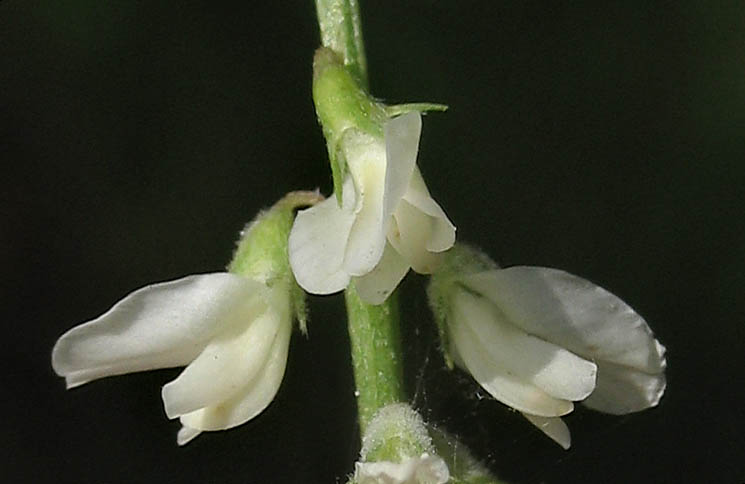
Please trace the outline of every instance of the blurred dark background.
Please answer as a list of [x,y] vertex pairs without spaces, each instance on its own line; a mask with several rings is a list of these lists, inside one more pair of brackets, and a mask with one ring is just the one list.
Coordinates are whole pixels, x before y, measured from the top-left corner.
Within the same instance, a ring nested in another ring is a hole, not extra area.
[[[418,162],[432,192],[457,226],[460,239],[479,245],[503,265],[525,264],[557,267],[588,278],[622,297],[646,318],[668,350],[668,392],[657,409],[621,418],[579,409],[568,419],[574,446],[566,453],[501,404],[488,399],[464,375],[443,370],[422,291],[426,278],[410,274],[402,289],[409,360],[407,382],[416,405],[429,420],[459,434],[494,471],[515,483],[744,482],[745,414],[743,406],[745,319],[745,5],[741,2],[513,2],[419,0],[362,2],[363,18],[373,94],[389,102],[426,101],[448,103],[450,112],[426,116]],[[102,380],[69,392],[50,368],[49,354],[56,338],[73,325],[98,315],[131,290],[151,282],[222,269],[243,224],[290,189],[332,188],[323,143],[310,96],[311,60],[318,41],[313,2],[99,1],[3,0],[0,4],[0,243],[3,318],[0,481],[6,482],[63,483],[190,483],[343,483],[359,449],[342,299],[311,297],[310,338],[294,337],[286,377],[276,400],[262,416],[229,432],[204,434],[183,449],[174,445],[178,424],[164,418],[159,388],[179,371],[166,370]]]

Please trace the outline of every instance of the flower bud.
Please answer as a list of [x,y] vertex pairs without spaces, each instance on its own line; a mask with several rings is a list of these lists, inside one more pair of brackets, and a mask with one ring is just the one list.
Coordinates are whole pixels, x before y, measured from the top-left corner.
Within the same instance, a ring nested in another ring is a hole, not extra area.
[[360,461],[355,464],[354,484],[445,484],[451,476],[444,460],[435,454],[435,449],[425,424],[420,415],[408,405],[399,403],[386,406],[379,410],[367,428],[363,437],[363,444],[360,456]]

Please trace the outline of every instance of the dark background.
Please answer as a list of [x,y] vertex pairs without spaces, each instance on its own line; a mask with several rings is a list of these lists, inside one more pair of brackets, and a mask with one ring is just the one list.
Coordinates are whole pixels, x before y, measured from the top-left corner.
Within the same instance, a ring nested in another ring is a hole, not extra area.
[[[579,409],[568,419],[574,447],[566,453],[521,418],[487,397],[466,376],[446,373],[434,344],[420,276],[410,275],[403,285],[408,381],[416,405],[428,419],[459,434],[494,471],[516,483],[744,482],[745,413],[743,409],[745,285],[745,3],[733,2],[624,2],[559,5],[555,2],[367,1],[362,6],[372,92],[388,102],[427,101],[449,103],[450,112],[426,116],[418,161],[433,194],[458,227],[459,238],[481,246],[503,265],[525,264],[558,267],[583,276],[615,292],[644,315],[668,350],[668,390],[659,408],[626,417],[613,417]],[[244,222],[289,190],[331,186],[324,145],[310,98],[311,60],[318,38],[312,2],[100,1],[5,0],[0,3],[0,245],[3,317],[0,481],[5,482],[64,483],[188,483],[343,482],[358,452],[354,402],[341,297],[311,298],[310,338],[294,337],[283,387],[262,416],[229,432],[204,434],[183,449],[174,445],[178,424],[164,418],[159,388],[179,371],[166,370],[102,380],[69,392],[50,368],[49,354],[56,338],[73,325],[98,315],[131,290],[151,282],[222,269]]]

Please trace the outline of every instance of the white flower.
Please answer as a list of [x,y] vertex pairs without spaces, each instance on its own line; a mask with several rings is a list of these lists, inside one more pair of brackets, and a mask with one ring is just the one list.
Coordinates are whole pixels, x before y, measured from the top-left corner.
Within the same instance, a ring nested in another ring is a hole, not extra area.
[[425,453],[418,457],[408,458],[400,463],[386,461],[380,462],[357,462],[355,465],[354,484],[443,484],[449,481],[450,475],[446,464],[442,458]]
[[450,248],[455,241],[455,228],[440,207],[431,197],[416,165],[416,160],[422,119],[418,112],[411,112],[387,121],[382,139],[351,129],[342,145],[349,174],[344,181],[342,205],[333,197],[297,214],[289,239],[290,263],[298,284],[312,294],[329,294],[344,289],[353,277],[362,300],[375,304],[382,303],[411,268],[420,273],[431,273],[438,264],[440,253]]
[[176,379],[163,387],[162,396],[166,413],[171,419],[179,417],[183,426],[176,439],[181,446],[203,431],[227,429],[249,421],[267,407],[277,392],[284,374],[292,324],[288,283],[279,280],[273,286],[231,273],[214,273],[192,276],[144,287],[128,295],[100,317],[70,330],[57,341],[52,354],[53,367],[58,374],[65,377],[69,389],[103,377],[153,369],[188,365]]
[[578,277],[556,269],[523,266],[485,271],[459,276],[447,294],[448,313],[445,317],[451,354],[456,363],[468,371],[495,398],[521,412],[531,422],[566,449],[570,444],[570,431],[559,417],[573,411],[573,401],[581,401],[590,408],[613,414],[624,414],[656,406],[665,390],[665,349],[655,338],[645,320],[620,299],[602,288]]

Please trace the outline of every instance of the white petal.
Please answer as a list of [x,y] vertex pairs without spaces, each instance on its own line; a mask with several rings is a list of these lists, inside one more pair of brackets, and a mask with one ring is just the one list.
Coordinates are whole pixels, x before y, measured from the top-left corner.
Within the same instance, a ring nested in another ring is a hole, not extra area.
[[178,431],[177,436],[177,445],[181,446],[185,445],[202,433],[202,431],[185,426],[182,426],[180,430]]
[[612,414],[619,415],[643,410],[647,408],[656,406],[664,393],[666,385],[665,373],[650,374],[629,368],[608,363],[601,363],[598,368],[598,382],[595,390],[583,404],[592,409]]
[[462,280],[468,287],[484,295],[491,300],[512,320],[527,332],[566,348],[579,355],[597,362],[608,362],[629,367],[651,374],[660,373],[665,367],[664,354],[646,322],[623,301],[597,285],[563,271],[548,268],[519,266],[467,276]]
[[457,291],[454,297],[453,315],[457,321],[462,322],[470,328],[483,346],[493,362],[511,374],[533,384],[554,398],[568,400],[580,400],[586,398],[595,388],[596,365],[564,349],[528,334],[516,327],[488,300],[463,291]]
[[200,430],[221,430],[231,428],[242,424],[253,418],[263,411],[271,402],[279,389],[284,375],[292,326],[291,321],[288,317],[280,326],[267,361],[261,372],[254,378],[246,383],[242,389],[230,400],[195,411],[181,416],[181,425]]
[[66,377],[68,389],[102,377],[152,369],[185,365],[199,354],[213,335],[232,323],[236,308],[249,304],[266,287],[259,283],[227,272],[189,276],[178,280],[146,286],[131,293],[98,318],[71,329],[58,340],[52,354],[53,369],[61,376]]
[[355,156],[353,176],[358,195],[356,212],[356,217],[349,233],[344,260],[344,269],[351,275],[363,275],[371,271],[378,263],[382,256],[385,245],[385,236],[388,221],[384,217],[384,198],[386,169],[384,148],[381,143],[371,142],[369,146],[356,149],[362,152],[354,155],[347,154],[348,160]]
[[402,199],[394,213],[394,220],[390,228],[388,236],[389,241],[408,262],[416,272],[426,274],[432,273],[439,265],[443,255],[427,250],[426,246],[432,232],[434,219]]
[[344,256],[348,238],[355,216],[353,209],[355,193],[351,179],[347,179],[343,191],[344,201],[343,208],[339,206],[334,196],[308,209],[298,212],[288,240],[288,248],[290,264],[298,284],[308,292],[315,294],[330,294],[344,289],[349,282],[350,276],[343,268]]
[[529,421],[566,450],[570,448],[571,442],[571,435],[567,426],[560,417],[541,417],[529,414],[523,413],[523,416]]
[[374,462],[356,462],[355,467],[354,483],[359,484],[445,484],[450,478],[450,474],[446,464],[442,458],[424,453],[419,457],[409,458],[400,463],[396,463],[388,461]]
[[520,411],[542,416],[560,416],[569,413],[574,409],[571,401],[554,398],[525,379],[518,376],[491,359],[491,355],[481,343],[466,323],[455,313],[450,324],[451,335],[459,357],[455,359],[464,363],[467,369],[484,389],[499,401]]
[[385,176],[385,200],[384,217],[388,218],[392,215],[401,199],[408,188],[416,163],[419,142],[421,131],[421,115],[417,112],[410,112],[387,122],[384,127],[384,134],[386,149],[387,166]]
[[409,186],[403,198],[412,205],[431,217],[432,217],[432,226],[427,240],[426,249],[432,252],[441,252],[447,250],[452,247],[455,241],[455,234],[456,228],[448,218],[440,206],[434,201],[429,192],[418,168],[415,168],[411,178]]
[[372,271],[365,275],[354,279],[355,286],[361,299],[369,304],[377,305],[383,303],[405,276],[409,269],[409,263],[389,244],[387,244],[383,255],[379,263]]
[[240,316],[244,323],[235,328],[230,328],[215,337],[192,363],[174,380],[163,387],[162,396],[166,413],[169,418],[174,418],[210,405],[214,405],[229,399],[249,381],[253,379],[264,367],[280,324],[279,315],[271,309],[266,310],[262,307],[263,313],[256,314],[247,311]]

